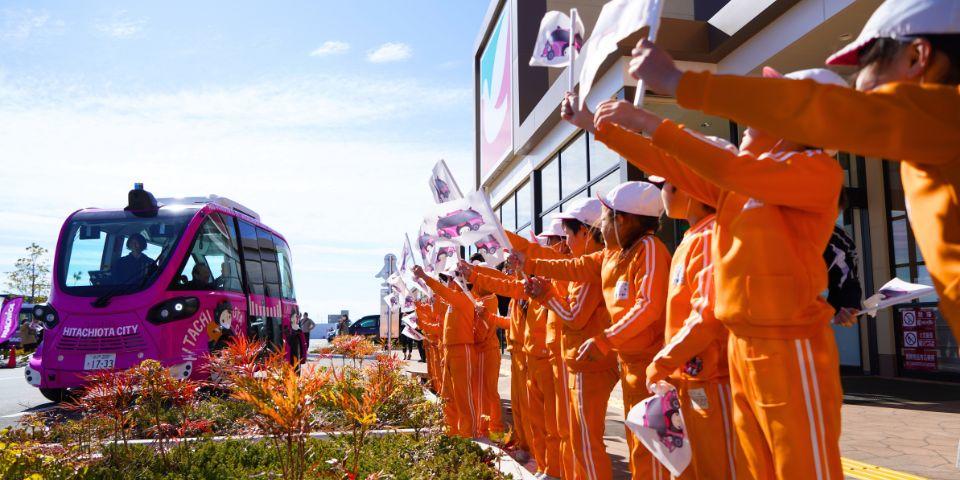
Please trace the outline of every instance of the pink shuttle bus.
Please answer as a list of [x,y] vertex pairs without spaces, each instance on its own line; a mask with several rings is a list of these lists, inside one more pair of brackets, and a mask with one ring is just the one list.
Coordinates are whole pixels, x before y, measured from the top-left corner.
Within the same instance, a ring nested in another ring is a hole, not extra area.
[[244,335],[265,340],[271,349],[284,350],[292,361],[305,356],[306,340],[298,328],[299,316],[292,279],[290,250],[283,237],[260,222],[259,215],[237,203],[217,196],[157,200],[139,184],[130,192],[126,208],[80,210],[70,215],[61,229],[54,260],[52,290],[49,304],[35,307],[34,314],[45,328],[42,342],[25,371],[26,380],[52,401],[62,401],[73,389],[82,387],[90,373],[102,369],[126,369],[148,359],[158,360],[180,378],[202,378],[205,374],[202,364],[207,353],[222,348],[233,335]]

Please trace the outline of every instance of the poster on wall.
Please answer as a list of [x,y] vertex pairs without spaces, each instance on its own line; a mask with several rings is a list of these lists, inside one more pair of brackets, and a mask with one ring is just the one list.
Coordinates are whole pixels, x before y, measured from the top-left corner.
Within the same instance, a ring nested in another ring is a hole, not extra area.
[[512,79],[511,71],[512,61],[512,41],[509,8],[504,8],[484,48],[479,61],[479,90],[478,94],[479,114],[479,139],[480,173],[481,179],[485,179],[513,150],[512,126],[512,103],[511,99]]
[[902,366],[903,370],[924,371],[936,371],[938,367],[938,353],[936,341],[936,309],[932,307],[908,307],[900,310],[899,315],[902,349]]

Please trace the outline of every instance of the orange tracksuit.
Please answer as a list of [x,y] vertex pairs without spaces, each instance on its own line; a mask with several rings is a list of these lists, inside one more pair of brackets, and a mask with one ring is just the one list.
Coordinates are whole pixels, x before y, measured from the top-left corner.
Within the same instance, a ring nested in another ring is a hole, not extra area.
[[[560,317],[555,310],[547,306],[547,318],[545,340],[549,354],[549,359],[553,375],[554,405],[555,411],[552,417],[556,420],[559,443],[561,477],[568,479],[576,478],[577,462],[571,437],[572,405],[572,400],[569,388],[569,372],[562,351],[562,330]],[[511,232],[509,233],[511,245],[518,251],[522,251],[529,255],[533,252],[537,252],[550,258],[569,258],[569,255],[560,254],[557,247],[544,247],[529,241]],[[552,280],[553,287],[559,291],[566,292],[568,282]]]
[[447,378],[444,385],[444,394],[451,398],[456,414],[456,428],[453,433],[466,438],[476,438],[479,434],[477,422],[479,411],[474,390],[477,381],[473,378],[478,358],[474,344],[474,321],[475,313],[474,304],[463,291],[453,289],[428,276],[424,280],[437,296],[444,299],[449,305],[445,318],[443,337],[446,350],[445,354]]
[[662,123],[651,140],[615,126],[605,126],[597,131],[597,138],[638,166],[663,177],[701,201],[718,208],[712,249],[716,295],[714,314],[730,331],[728,354],[738,454],[744,454],[750,473],[756,478],[842,478],[839,450],[841,391],[837,348],[829,322],[834,310],[819,295],[827,285],[826,269],[821,256],[833,229],[843,174],[835,159],[818,150],[779,152],[757,145],[757,151],[734,153],[668,121]]
[[511,298],[509,313],[510,317],[505,323],[500,315],[493,315],[499,327],[508,329],[511,357],[511,405],[513,421],[513,444],[522,450],[531,451],[532,433],[526,420],[525,413],[529,407],[526,386],[526,364],[523,352],[525,318],[527,314],[520,301],[526,298],[522,285],[516,280],[497,270],[483,267],[475,267],[472,276],[468,280],[478,288]]
[[[546,308],[535,302],[529,302],[524,321],[523,348],[526,371],[526,384],[523,388],[527,398],[527,408],[524,413],[532,453],[537,462],[539,470],[557,478],[561,473],[560,446],[555,415],[555,397],[552,367],[549,361],[549,352],[546,346]],[[494,274],[487,269],[474,267],[475,275],[472,281],[476,287],[512,298],[519,298],[529,301],[524,291],[523,282],[515,279],[510,279],[498,272]]]
[[416,302],[415,307],[418,320],[418,325],[423,332],[425,337],[424,342],[424,347],[427,358],[428,377],[431,383],[431,387],[435,392],[439,392],[440,385],[439,366],[439,360],[437,350],[437,340],[442,333],[442,329],[440,324],[436,319],[436,315],[431,305],[421,302]]
[[953,330],[954,336],[960,338],[960,112],[960,87],[944,85],[897,83],[884,85],[867,93],[805,81],[754,78],[687,73],[681,79],[677,94],[678,102],[685,107],[724,116],[767,132],[805,144],[846,151],[868,156],[901,161],[900,174],[916,241],[940,298],[939,308]]
[[[609,352],[582,360],[577,359],[579,346],[586,340],[602,333],[604,329],[610,326],[610,317],[605,305],[599,281],[589,282],[568,282],[565,289],[557,281],[547,293],[544,302],[560,321],[560,358],[567,373],[566,387],[566,401],[570,407],[569,420],[571,447],[574,461],[574,473],[566,478],[577,479],[612,479],[612,465],[604,443],[605,420],[609,397],[619,378],[616,356]],[[592,244],[585,253],[592,253],[600,249],[600,245]],[[537,253],[528,251],[528,256],[535,257]]]
[[[501,357],[499,340],[496,334],[497,325],[493,319],[477,319],[475,329],[475,347],[478,359],[474,376],[477,399],[477,403],[480,407],[479,432],[482,436],[489,437],[491,433],[502,434],[504,430],[498,385]],[[474,289],[474,296],[484,305],[488,312],[496,313],[498,308],[498,302],[495,295],[480,297]]]
[[[606,307],[612,320],[611,325],[593,337],[601,352],[605,354],[612,350],[619,356],[625,415],[633,406],[650,395],[644,382],[646,368],[663,344],[663,334],[668,271],[670,255],[663,243],[653,235],[645,235],[626,250],[606,249],[569,260],[538,260],[528,258],[524,267],[529,273],[574,282],[593,283],[600,282]],[[630,468],[633,479],[651,479],[664,478],[668,473],[631,433],[627,437],[630,454]]]
[[708,478],[713,479],[736,478],[738,460],[734,452],[732,413],[726,344],[728,340],[727,330],[713,314],[714,299],[713,262],[711,252],[715,216],[710,214],[689,228],[674,253],[667,304],[667,315],[664,346],[647,369],[648,384],[667,379],[676,387],[680,398],[685,428],[693,453],[692,462],[678,479]]

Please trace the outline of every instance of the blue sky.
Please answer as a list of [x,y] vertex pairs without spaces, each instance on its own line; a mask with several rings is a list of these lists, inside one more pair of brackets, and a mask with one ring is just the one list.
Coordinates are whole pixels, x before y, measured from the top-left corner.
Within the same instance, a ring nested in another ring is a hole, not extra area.
[[80,2],[5,1],[0,8],[0,164],[5,172],[0,197],[0,271],[7,272],[32,240],[52,250],[62,221],[73,210],[87,206],[122,207],[132,182],[141,181],[158,196],[222,194],[258,210],[264,221],[286,235],[292,246],[299,302],[317,318],[347,307],[354,317],[377,311],[379,281],[373,278],[385,253],[399,250],[404,230],[413,233],[433,201],[425,183],[434,162],[445,157],[464,189],[472,188],[473,154],[472,49],[488,0],[328,1]]

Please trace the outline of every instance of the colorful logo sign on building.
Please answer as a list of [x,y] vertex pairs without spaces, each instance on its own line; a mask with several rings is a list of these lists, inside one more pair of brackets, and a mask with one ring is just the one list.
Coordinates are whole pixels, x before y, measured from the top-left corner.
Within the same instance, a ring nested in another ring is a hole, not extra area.
[[493,170],[512,150],[512,113],[511,90],[512,41],[509,14],[505,8],[495,26],[480,57],[479,76],[480,137],[479,142],[480,166],[481,178],[486,178]]

